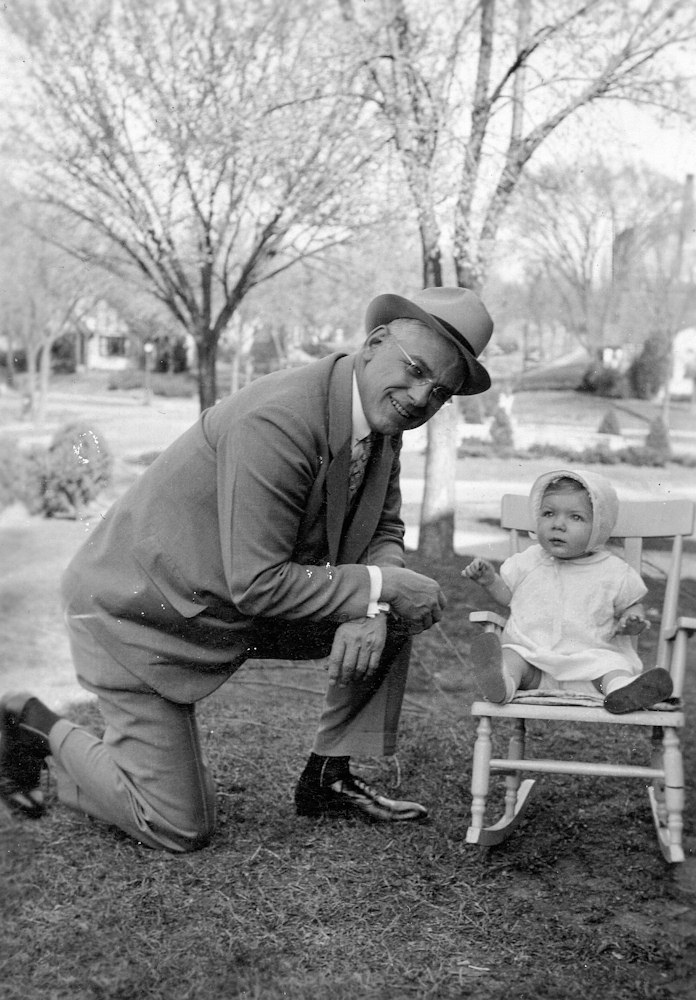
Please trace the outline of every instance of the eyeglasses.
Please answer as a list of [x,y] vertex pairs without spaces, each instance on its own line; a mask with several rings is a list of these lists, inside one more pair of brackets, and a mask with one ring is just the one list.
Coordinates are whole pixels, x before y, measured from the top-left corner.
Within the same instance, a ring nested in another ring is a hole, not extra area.
[[444,386],[437,384],[434,379],[426,375],[420,365],[411,358],[409,354],[405,351],[396,338],[392,334],[392,340],[407,361],[406,370],[413,384],[420,386],[432,386],[428,398],[428,404],[435,407],[440,407],[446,403],[451,402],[452,390]]

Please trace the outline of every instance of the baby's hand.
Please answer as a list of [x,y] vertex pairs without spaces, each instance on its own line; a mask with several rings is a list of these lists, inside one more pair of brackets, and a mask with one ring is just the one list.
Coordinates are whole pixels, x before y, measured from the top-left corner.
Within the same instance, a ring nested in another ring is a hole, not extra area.
[[462,572],[462,576],[470,579],[482,586],[486,587],[492,585],[495,579],[495,570],[491,563],[480,557],[476,557],[472,562],[468,564]]
[[637,635],[650,628],[650,622],[642,615],[634,613],[626,613],[619,618],[615,630],[615,634],[630,635]]

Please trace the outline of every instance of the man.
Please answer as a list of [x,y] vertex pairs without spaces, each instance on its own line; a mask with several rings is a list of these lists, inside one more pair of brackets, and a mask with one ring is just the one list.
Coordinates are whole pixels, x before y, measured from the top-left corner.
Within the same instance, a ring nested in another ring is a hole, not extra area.
[[350,756],[393,754],[409,659],[410,636],[439,621],[446,601],[436,581],[405,568],[399,482],[401,432],[423,425],[452,395],[481,393],[491,384],[477,357],[489,341],[494,325],[476,294],[461,288],[433,288],[407,299],[387,293],[371,301],[366,314],[367,339],[355,355],[335,354],[302,368],[272,373],[204,412],[197,423],[162,453],[98,524],[65,571],[62,588],[78,680],[96,695],[107,728],[101,740],[56,714],[29,693],[6,695],[0,703],[0,789],[8,800],[35,816],[43,811],[39,772],[51,754],[61,801],[117,826],[146,845],[172,851],[195,850],[208,842],[214,827],[215,788],[199,743],[194,704],[217,688],[248,658],[327,658],[329,683],[314,747],[294,793],[297,814],[354,813],[380,821],[414,821],[427,815],[421,804],[385,798],[349,771]]

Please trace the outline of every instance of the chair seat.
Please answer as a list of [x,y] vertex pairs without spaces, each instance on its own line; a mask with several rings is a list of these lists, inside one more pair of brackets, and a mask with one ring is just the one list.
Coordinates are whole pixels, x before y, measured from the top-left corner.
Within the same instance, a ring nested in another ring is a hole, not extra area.
[[498,704],[483,700],[476,700],[471,707],[471,715],[476,716],[486,716],[492,718],[518,718],[554,721],[568,721],[623,725],[660,726],[679,728],[684,727],[685,719],[680,701],[664,702],[650,709],[618,715],[607,712],[602,706],[601,697],[595,705],[591,696],[579,696],[570,699],[567,695],[558,696],[544,693],[533,695],[527,694],[515,697],[510,703]]

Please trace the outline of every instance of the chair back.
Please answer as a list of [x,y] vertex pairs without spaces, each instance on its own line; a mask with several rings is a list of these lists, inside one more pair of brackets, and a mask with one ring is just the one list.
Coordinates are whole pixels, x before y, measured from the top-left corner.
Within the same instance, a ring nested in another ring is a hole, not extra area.
[[[657,652],[657,664],[669,670],[667,637],[673,634],[677,617],[683,546],[683,540],[694,533],[695,503],[687,499],[668,500],[654,500],[620,501],[617,522],[609,543],[637,572],[641,572],[644,540],[656,538],[669,539],[671,543]],[[524,548],[528,534],[536,529],[531,513],[528,496],[506,493],[501,500],[501,526],[510,532],[510,553],[514,554]],[[674,689],[677,696],[682,695],[683,677],[673,676]]]

